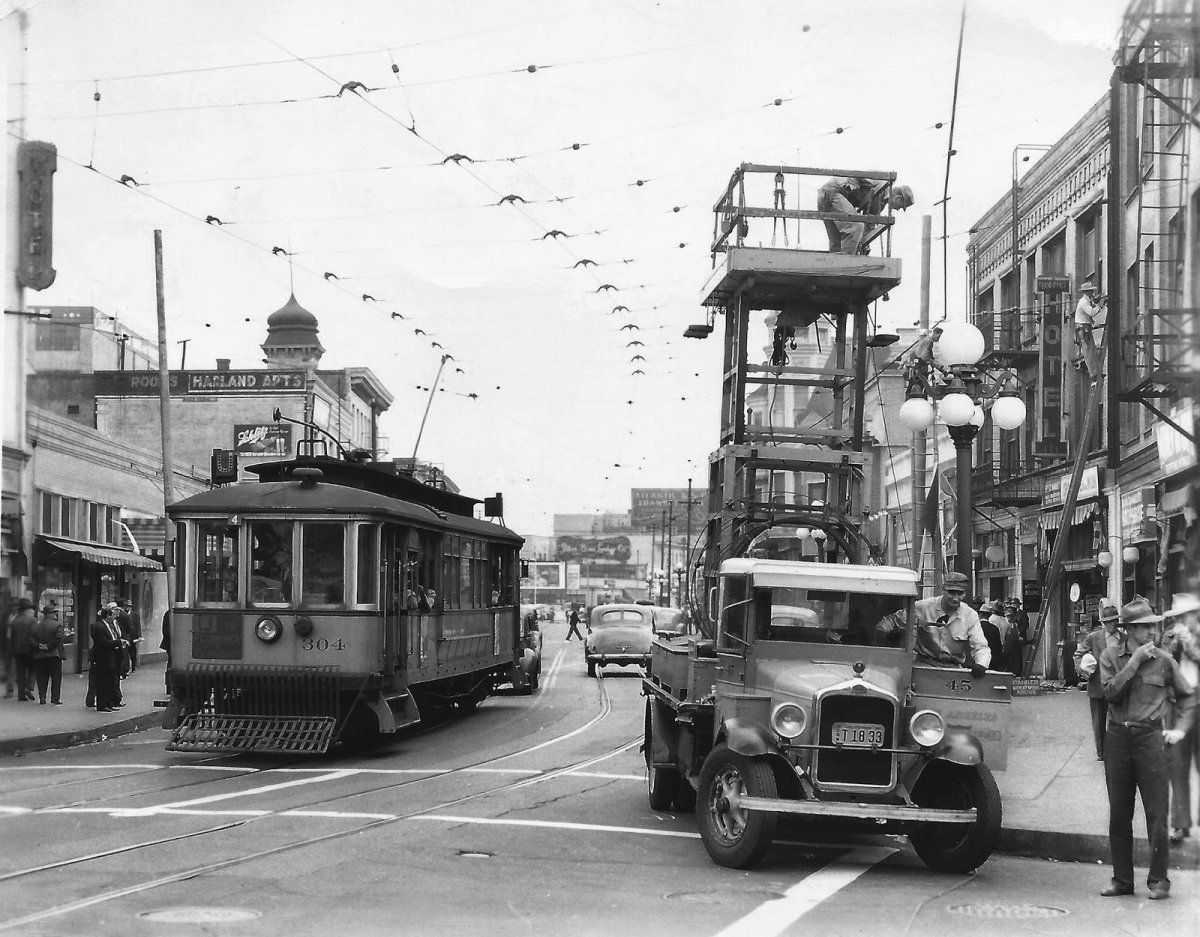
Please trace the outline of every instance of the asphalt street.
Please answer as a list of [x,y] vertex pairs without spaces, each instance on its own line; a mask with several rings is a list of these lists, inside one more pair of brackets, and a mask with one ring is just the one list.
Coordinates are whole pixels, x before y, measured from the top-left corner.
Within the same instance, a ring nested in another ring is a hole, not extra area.
[[743,873],[714,866],[701,846],[691,814],[655,813],[647,805],[640,747],[644,703],[637,671],[612,667],[599,680],[587,678],[580,643],[564,644],[565,624],[546,623],[543,682],[534,697],[493,697],[470,716],[400,736],[372,751],[296,760],[166,753],[166,732],[154,729],[106,742],[7,760],[0,774],[0,933],[43,935],[435,935],[705,935],[770,937],[777,934],[1009,934],[1188,934],[1200,914],[1200,873],[1175,871],[1173,900],[1097,897],[1108,876],[1106,867],[996,856],[971,877],[935,874],[922,867],[902,838],[815,838],[800,825],[790,826],[759,868]]

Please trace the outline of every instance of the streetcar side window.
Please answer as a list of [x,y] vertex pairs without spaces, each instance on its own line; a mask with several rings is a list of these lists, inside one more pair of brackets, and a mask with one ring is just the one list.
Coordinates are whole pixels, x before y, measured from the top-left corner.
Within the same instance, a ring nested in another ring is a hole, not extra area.
[[255,605],[292,605],[293,565],[293,523],[286,521],[255,521],[249,525],[250,572],[249,601]]
[[355,600],[357,605],[375,605],[378,601],[379,567],[378,556],[379,526],[372,524],[358,524],[357,529],[357,588]]
[[175,602],[180,605],[186,602],[187,590],[187,529],[184,522],[177,522],[175,526],[174,557],[176,583],[175,588]]
[[337,606],[343,604],[345,597],[345,564],[344,525],[339,523],[305,523],[302,528],[302,603],[307,606]]
[[239,560],[238,551],[238,528],[220,520],[202,520],[196,522],[197,586],[197,604],[231,604],[237,601]]

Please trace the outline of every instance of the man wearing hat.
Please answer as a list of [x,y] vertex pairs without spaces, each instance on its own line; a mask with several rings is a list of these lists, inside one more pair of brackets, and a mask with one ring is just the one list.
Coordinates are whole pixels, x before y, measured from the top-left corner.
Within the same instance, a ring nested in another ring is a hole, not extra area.
[[919,600],[914,605],[917,624],[916,649],[919,659],[945,666],[959,666],[969,668],[974,676],[982,676],[991,661],[991,652],[977,613],[964,600],[968,583],[967,575],[956,571],[945,573],[942,595]]
[[1099,360],[1098,351],[1092,334],[1094,328],[1103,328],[1106,297],[1095,297],[1095,285],[1087,281],[1079,287],[1081,297],[1076,307],[1073,320],[1076,349],[1075,369],[1086,365],[1091,377],[1097,376],[1099,369]]
[[34,700],[33,691],[34,670],[32,660],[31,634],[37,620],[34,601],[28,597],[22,597],[18,603],[18,610],[10,623],[10,647],[14,663],[15,681],[18,701],[30,701]]
[[991,660],[997,667],[1002,653],[1002,634],[996,623],[996,614],[997,603],[985,602],[978,611],[981,627],[991,653]]
[[[1137,597],[1120,609],[1120,620],[1128,636],[1120,646],[1103,650],[1100,659],[1101,680],[1109,707],[1109,720],[1104,745],[1105,774],[1110,806],[1109,837],[1113,868],[1112,882],[1100,894],[1106,897],[1134,894],[1134,882],[1132,825],[1136,792],[1141,795],[1151,853],[1147,883],[1151,899],[1170,898],[1168,816],[1169,782],[1168,747],[1180,742],[1192,725],[1195,695],[1170,654],[1154,645],[1154,635],[1161,616],[1154,614],[1147,600]],[[1172,728],[1166,728],[1167,719],[1173,719]]]
[[1104,649],[1121,647],[1125,638],[1120,629],[1120,613],[1115,603],[1107,599],[1101,599],[1098,611],[1100,627],[1093,630],[1079,642],[1074,657],[1076,670],[1087,677],[1087,689],[1097,761],[1103,759],[1108,706],[1101,680],[1099,661]]
[[[816,206],[818,211],[880,215],[885,206],[897,210],[905,210],[914,204],[912,189],[904,185],[892,185],[889,196],[885,199],[886,183],[855,177],[833,177],[825,182],[818,191]],[[858,254],[862,243],[873,226],[846,220],[837,221],[825,220],[830,253]]]
[[[1179,593],[1173,597],[1172,606],[1165,616],[1169,628],[1164,637],[1163,647],[1175,660],[1183,677],[1194,687],[1200,686],[1200,597],[1193,593]],[[1189,837],[1192,824],[1192,773],[1200,770],[1200,727],[1195,719],[1181,740],[1171,747],[1171,829],[1170,842],[1178,843]]]

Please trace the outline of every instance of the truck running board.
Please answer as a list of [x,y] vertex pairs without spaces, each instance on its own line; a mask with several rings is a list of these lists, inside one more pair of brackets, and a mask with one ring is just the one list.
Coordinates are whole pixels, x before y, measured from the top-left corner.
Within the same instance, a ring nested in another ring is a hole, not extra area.
[[172,751],[195,752],[239,752],[324,754],[332,742],[336,721],[332,716],[283,717],[276,716],[193,713],[187,715],[174,732],[165,749]]
[[730,807],[736,809],[766,811],[779,813],[856,818],[860,819],[955,823],[971,823],[977,820],[977,812],[975,808],[955,810],[909,806],[862,803],[828,802],[805,800],[787,800],[743,796],[730,799]]

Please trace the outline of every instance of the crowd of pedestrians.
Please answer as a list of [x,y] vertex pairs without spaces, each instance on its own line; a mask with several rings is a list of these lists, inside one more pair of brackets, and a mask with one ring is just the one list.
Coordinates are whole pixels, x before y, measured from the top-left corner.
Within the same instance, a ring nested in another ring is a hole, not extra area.
[[[36,698],[39,704],[61,705],[63,666],[66,656],[66,635],[60,609],[54,604],[44,606],[39,614],[32,598],[22,597],[17,602],[16,609],[0,623],[0,662],[4,667],[5,697],[31,703]],[[89,646],[88,686],[84,704],[101,712],[112,712],[123,706],[120,681],[138,668],[138,644],[142,638],[139,619],[128,597],[102,606],[88,630]]]

